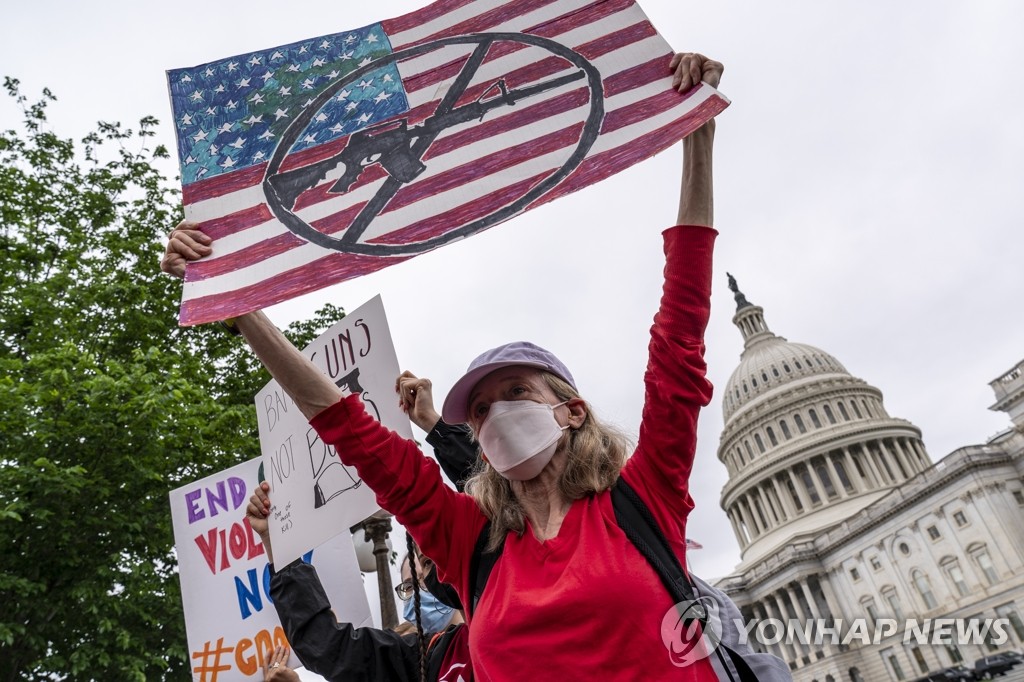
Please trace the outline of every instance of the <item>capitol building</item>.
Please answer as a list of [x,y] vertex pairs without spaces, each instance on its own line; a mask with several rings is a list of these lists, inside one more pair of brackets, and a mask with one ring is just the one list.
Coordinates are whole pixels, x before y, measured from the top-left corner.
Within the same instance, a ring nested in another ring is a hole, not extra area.
[[[983,444],[966,445],[933,462],[915,424],[887,413],[880,390],[848,372],[837,358],[811,345],[788,341],[769,330],[762,308],[747,301],[730,276],[738,308],[733,320],[746,341],[740,362],[723,391],[724,427],[717,455],[730,473],[720,497],[741,549],[741,563],[717,584],[734,600],[749,621],[814,624],[825,636],[774,637],[770,627],[755,647],[778,655],[789,664],[795,680],[810,682],[866,682],[915,679],[958,663],[971,668],[976,659],[993,652],[1024,649],[1024,361],[990,383],[997,401],[990,408],[1009,414],[1009,427]],[[963,637],[957,630],[974,626],[984,635]],[[851,623],[859,618],[868,633],[850,632]],[[909,619],[917,620],[916,636],[905,631]]]

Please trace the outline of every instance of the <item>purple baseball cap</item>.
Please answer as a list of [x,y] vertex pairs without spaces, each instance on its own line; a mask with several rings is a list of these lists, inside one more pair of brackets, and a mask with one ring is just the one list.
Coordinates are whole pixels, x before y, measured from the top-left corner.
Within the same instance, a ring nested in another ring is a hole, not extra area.
[[466,372],[453,386],[446,396],[442,410],[442,418],[446,423],[457,424],[466,422],[468,417],[468,401],[470,394],[477,383],[494,370],[509,366],[527,366],[545,370],[561,378],[577,390],[575,382],[567,367],[552,353],[530,342],[521,341],[506,344],[485,352],[473,360]]

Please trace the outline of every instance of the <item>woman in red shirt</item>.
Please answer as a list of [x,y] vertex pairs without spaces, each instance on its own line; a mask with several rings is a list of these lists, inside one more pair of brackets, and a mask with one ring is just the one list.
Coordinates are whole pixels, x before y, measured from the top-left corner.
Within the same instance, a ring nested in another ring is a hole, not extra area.
[[[467,421],[478,437],[487,466],[460,494],[445,485],[435,462],[367,415],[357,395],[341,397],[340,390],[301,355],[260,312],[237,318],[236,325],[273,376],[283,385],[318,432],[377,494],[379,504],[397,517],[437,566],[442,579],[456,586],[465,604],[473,598],[469,564],[479,533],[490,518],[493,544],[504,542],[504,548],[470,621],[470,649],[478,680],[577,679],[583,678],[717,680],[709,661],[672,658],[672,630],[662,625],[674,605],[658,576],[617,525],[608,489],[619,475],[640,495],[685,567],[685,521],[693,505],[687,486],[695,452],[697,413],[711,399],[711,387],[705,376],[703,333],[709,316],[712,250],[714,238],[711,169],[714,121],[684,139],[684,167],[677,227],[665,231],[665,281],[661,303],[652,328],[643,417],[637,447],[627,462],[626,440],[600,423],[576,390],[572,374],[552,353],[528,343],[508,344],[479,356],[445,401],[443,415],[449,423]],[[173,232],[162,267],[173,274],[183,273],[185,261],[209,254],[209,239],[186,223]],[[670,62],[681,93],[703,81],[717,87],[723,66],[698,54],[677,54]],[[410,378],[399,386],[406,406],[415,404],[416,379]],[[248,513],[269,513],[254,506]]]

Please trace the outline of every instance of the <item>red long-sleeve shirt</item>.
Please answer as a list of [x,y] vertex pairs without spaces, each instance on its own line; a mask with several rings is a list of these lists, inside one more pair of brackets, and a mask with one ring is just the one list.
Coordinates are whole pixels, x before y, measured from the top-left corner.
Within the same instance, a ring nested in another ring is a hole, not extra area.
[[[521,535],[510,532],[470,624],[470,646],[476,678],[482,680],[580,679],[717,680],[707,659],[680,668],[673,665],[661,637],[661,621],[673,603],[655,571],[626,537],[616,521],[608,491],[573,502],[557,536],[540,543],[529,528]],[[705,377],[703,334],[709,317],[714,229],[680,225],[665,232],[665,283],[660,307],[652,327],[644,409],[637,448],[621,474],[644,500],[685,567],[685,520],[693,505],[687,485],[695,454],[697,417],[701,407],[709,403],[712,389]],[[472,498],[444,485],[437,464],[416,447],[371,419],[356,396],[349,396],[316,416],[310,423],[377,494],[378,503],[396,516],[438,566],[441,578],[455,585],[465,604],[471,600],[469,560],[486,519]]]

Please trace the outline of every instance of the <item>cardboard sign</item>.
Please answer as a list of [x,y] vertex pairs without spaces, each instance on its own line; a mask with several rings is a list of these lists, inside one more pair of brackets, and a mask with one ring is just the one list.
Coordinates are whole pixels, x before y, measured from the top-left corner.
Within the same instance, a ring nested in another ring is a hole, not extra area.
[[[245,508],[259,480],[260,459],[254,459],[170,492],[170,503],[193,679],[202,682],[228,682],[263,679],[261,663],[275,646],[288,643],[269,595],[270,575],[266,554],[259,538],[244,518]],[[338,620],[360,626],[373,625],[350,534],[346,532],[306,553],[303,558],[316,567]],[[296,667],[300,664],[293,653],[289,665]],[[277,565],[286,565],[276,557]]]
[[683,95],[673,89],[669,63],[673,51],[634,1],[440,0],[406,16],[168,72],[186,216],[214,238],[214,254],[188,266],[180,319],[185,326],[227,318],[374,271],[483,231],[525,211],[603,179],[669,147],[724,109],[729,101],[705,84]]
[[[356,471],[342,464],[334,448],[323,443],[302,414],[276,381],[271,381],[256,397],[257,416],[266,477],[272,486],[270,527],[276,561],[290,562],[334,535],[347,530],[379,509],[373,492],[360,480]],[[399,368],[381,298],[377,296],[345,317],[306,348],[304,354],[340,387],[360,395],[367,410],[372,416],[405,438],[413,438],[409,418],[400,410],[394,388]]]

